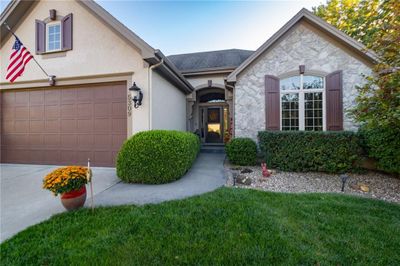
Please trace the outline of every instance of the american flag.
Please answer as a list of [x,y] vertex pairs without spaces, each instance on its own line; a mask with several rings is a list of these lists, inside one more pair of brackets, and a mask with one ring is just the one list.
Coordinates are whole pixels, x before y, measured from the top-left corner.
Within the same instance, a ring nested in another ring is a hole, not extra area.
[[10,81],[10,82],[14,82],[16,78],[17,78],[23,74],[26,65],[33,57],[30,53],[17,37],[16,38],[15,43],[14,43],[10,57],[10,62],[7,69],[6,79]]

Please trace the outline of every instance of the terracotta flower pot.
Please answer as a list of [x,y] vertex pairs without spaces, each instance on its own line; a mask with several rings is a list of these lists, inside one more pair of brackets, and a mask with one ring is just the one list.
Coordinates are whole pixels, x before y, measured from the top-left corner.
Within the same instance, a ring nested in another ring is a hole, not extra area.
[[78,209],[84,206],[84,204],[86,200],[86,195],[87,195],[86,191],[86,187],[84,184],[80,189],[71,191],[66,193],[62,193],[61,196],[61,202],[64,207],[69,211]]

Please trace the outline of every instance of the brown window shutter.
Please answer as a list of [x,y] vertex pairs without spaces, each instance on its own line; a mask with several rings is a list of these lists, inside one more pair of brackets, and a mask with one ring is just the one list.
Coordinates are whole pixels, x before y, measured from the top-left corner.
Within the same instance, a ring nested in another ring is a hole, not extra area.
[[62,42],[61,49],[64,50],[71,50],[72,48],[72,40],[73,34],[72,30],[73,24],[73,15],[71,14],[66,15],[61,21],[61,28]]
[[332,131],[338,131],[343,130],[343,107],[342,84],[342,71],[336,71],[331,73],[326,76],[326,116],[327,130]]
[[269,75],[265,75],[265,100],[266,122],[266,130],[280,130],[280,105],[279,107],[280,99],[279,82],[279,78]]
[[35,23],[35,37],[36,49],[36,53],[39,54],[44,53],[46,50],[46,26],[45,22],[38,20],[36,20]]

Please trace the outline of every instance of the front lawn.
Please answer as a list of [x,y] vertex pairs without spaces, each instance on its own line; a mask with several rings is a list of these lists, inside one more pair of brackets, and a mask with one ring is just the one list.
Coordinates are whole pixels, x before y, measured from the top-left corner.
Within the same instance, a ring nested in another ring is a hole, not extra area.
[[81,264],[122,265],[133,264],[140,265],[213,264],[281,264],[344,265],[348,264],[371,265],[400,265],[400,205],[392,204],[380,201],[333,194],[281,194],[234,188],[223,188],[214,192],[183,200],[139,207],[129,206],[96,209],[94,213],[87,209],[55,216],[49,220],[24,231],[0,245],[1,265],[72,265]]

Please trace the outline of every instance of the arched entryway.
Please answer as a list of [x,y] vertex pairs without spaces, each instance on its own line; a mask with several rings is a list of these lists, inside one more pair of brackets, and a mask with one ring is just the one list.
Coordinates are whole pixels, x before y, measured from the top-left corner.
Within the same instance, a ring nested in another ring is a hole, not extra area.
[[229,110],[225,95],[225,90],[220,88],[205,88],[197,91],[196,96],[197,109],[198,119],[198,132],[200,136],[202,143],[211,144],[223,144],[229,129]]

